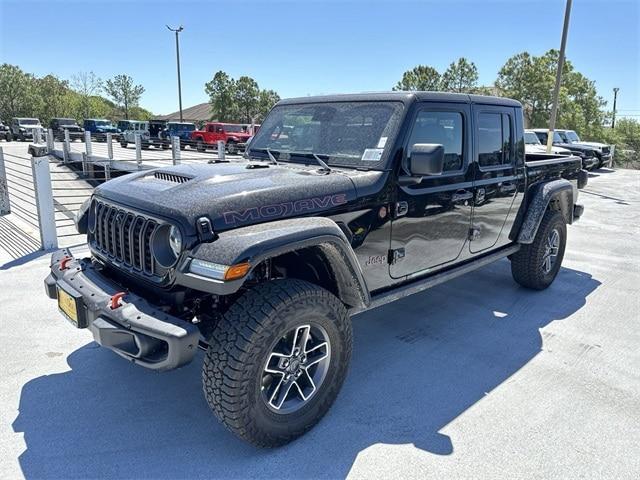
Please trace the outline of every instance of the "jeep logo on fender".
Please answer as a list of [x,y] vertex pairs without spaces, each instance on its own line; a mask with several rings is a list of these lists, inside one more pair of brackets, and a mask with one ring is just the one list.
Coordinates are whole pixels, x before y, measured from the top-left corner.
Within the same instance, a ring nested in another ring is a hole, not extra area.
[[340,205],[347,203],[346,194],[335,194],[322,197],[316,197],[294,201],[260,206],[250,208],[240,211],[231,211],[223,213],[225,223],[229,225],[251,221],[288,216],[295,213],[303,213],[307,211],[312,211]]

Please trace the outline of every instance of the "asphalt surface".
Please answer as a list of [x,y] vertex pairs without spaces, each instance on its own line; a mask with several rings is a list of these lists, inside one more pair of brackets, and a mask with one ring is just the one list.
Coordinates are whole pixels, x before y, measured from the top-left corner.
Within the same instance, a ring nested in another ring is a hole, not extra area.
[[17,259],[0,251],[0,353],[0,478],[214,478],[558,478],[640,478],[640,240],[640,171],[604,170],[594,174],[579,200],[586,206],[583,218],[569,229],[569,241],[563,266],[554,284],[544,292],[527,291],[512,282],[508,260],[501,261],[459,279],[354,318],[355,347],[350,373],[335,406],[315,429],[294,443],[276,450],[259,450],[241,442],[219,425],[207,408],[200,386],[201,353],[186,369],[159,374],[137,367],[96,345],[87,331],[76,330],[58,314],[55,303],[45,297],[42,280],[47,275],[49,255],[36,253]]

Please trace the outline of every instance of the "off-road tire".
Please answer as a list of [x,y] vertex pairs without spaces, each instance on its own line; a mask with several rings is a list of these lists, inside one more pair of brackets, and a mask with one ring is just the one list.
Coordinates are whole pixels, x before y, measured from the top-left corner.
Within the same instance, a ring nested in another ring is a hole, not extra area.
[[227,153],[231,155],[236,154],[238,150],[238,148],[235,143],[236,142],[227,142],[225,146],[226,150]]
[[[209,347],[203,364],[202,377],[204,394],[209,405],[218,419],[237,436],[259,447],[276,447],[290,442],[309,430],[323,417],[335,400],[347,373],[352,349],[352,333],[351,324],[346,308],[339,299],[325,289],[305,281],[294,279],[286,279],[263,283],[244,293],[229,309],[216,326],[209,340]],[[319,324],[327,333],[330,343],[331,353],[326,375],[315,393],[297,410],[290,413],[276,413],[268,408],[261,390],[262,371],[274,345],[290,329],[303,324]]]
[[120,142],[120,146],[123,148],[128,148],[128,142]]
[[[567,230],[564,218],[560,211],[548,209],[545,213],[532,244],[522,244],[519,251],[512,255],[511,267],[513,279],[521,285],[528,288],[538,290],[546,289],[554,280],[560,270],[566,246]],[[558,231],[560,238],[558,253],[550,271],[546,273],[542,267],[548,238],[554,229]]]
[[205,152],[206,150],[206,148],[202,139],[198,139],[196,142],[196,150],[199,152]]

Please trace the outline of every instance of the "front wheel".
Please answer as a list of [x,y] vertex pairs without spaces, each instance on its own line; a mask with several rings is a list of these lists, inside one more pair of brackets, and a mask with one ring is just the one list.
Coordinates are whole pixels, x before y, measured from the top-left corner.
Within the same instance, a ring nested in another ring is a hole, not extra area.
[[539,290],[545,289],[553,282],[559,271],[565,251],[567,232],[565,220],[561,212],[556,210],[547,210],[538,229],[533,243],[522,245],[519,251],[513,254],[511,265],[512,273],[514,280],[521,285],[528,288]]
[[128,143],[126,142],[120,142],[120,144],[122,148],[126,148],[128,147]]
[[228,154],[233,154],[237,153],[238,148],[234,142],[228,142],[226,145],[226,149]]
[[210,339],[202,373],[203,389],[208,404],[220,421],[235,434],[256,446],[273,447],[288,443],[312,428],[326,413],[336,398],[346,375],[352,348],[352,332],[347,310],[340,300],[323,288],[301,280],[288,279],[264,283],[248,291],[234,303],[215,327]]
[[196,150],[199,152],[205,152],[205,147],[203,142],[202,139],[198,139],[196,143]]

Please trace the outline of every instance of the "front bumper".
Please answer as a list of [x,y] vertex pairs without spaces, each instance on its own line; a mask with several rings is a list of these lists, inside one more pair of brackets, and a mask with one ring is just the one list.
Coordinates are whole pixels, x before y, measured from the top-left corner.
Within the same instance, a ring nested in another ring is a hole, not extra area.
[[582,168],[585,169],[590,169],[596,166],[599,162],[598,158],[596,157],[588,157],[582,159]]
[[[70,320],[77,328],[88,328],[92,333],[96,342],[129,360],[147,368],[158,370],[170,370],[188,364],[193,358],[197,350],[200,334],[199,330],[195,325],[167,313],[158,307],[147,302],[144,298],[127,292],[118,308],[111,309],[112,296],[124,289],[100,273],[88,258],[76,260],[66,248],[53,254],[51,260],[51,272],[45,279],[45,290],[50,299],[58,299],[58,289],[62,290],[76,300],[77,321]],[[66,263],[66,268],[62,271],[61,263],[65,257],[71,257]]]

